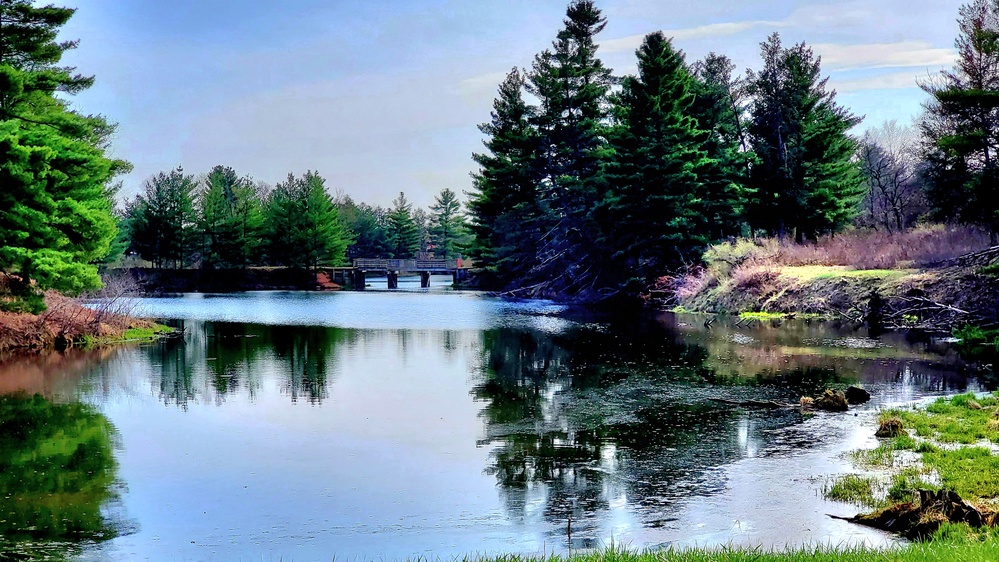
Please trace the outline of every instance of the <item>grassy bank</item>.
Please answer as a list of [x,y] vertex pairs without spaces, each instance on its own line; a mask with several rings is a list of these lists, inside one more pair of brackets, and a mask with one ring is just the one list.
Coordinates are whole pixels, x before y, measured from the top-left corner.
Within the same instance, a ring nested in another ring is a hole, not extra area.
[[696,269],[672,283],[673,305],[688,311],[719,313],[811,314],[841,319],[863,321],[872,294],[877,293],[884,301],[886,323],[892,328],[954,326],[971,321],[995,320],[998,308],[996,275],[990,274],[989,265],[963,260],[959,257],[988,248],[989,240],[987,234],[968,228],[933,226],[896,234],[868,231],[847,232],[806,244],[783,243],[775,239],[743,239],[713,246],[704,254],[704,266]]
[[879,417],[879,434],[885,435],[877,448],[853,452],[854,460],[866,473],[841,476],[825,488],[825,495],[831,499],[852,503],[861,508],[875,509],[872,517],[885,510],[893,512],[905,506],[918,506],[920,490],[951,490],[984,516],[985,526],[974,528],[964,523],[949,523],[943,513],[925,514],[918,525],[929,525],[931,542],[999,544],[999,532],[994,525],[997,521],[995,515],[999,503],[999,394],[980,396],[964,394],[948,398],[941,398],[923,408],[886,410]]

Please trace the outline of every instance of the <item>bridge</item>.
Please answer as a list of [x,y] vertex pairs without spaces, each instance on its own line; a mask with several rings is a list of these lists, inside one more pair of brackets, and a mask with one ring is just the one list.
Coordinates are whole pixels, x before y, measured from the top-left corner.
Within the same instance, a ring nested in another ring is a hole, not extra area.
[[353,266],[345,268],[336,268],[335,277],[344,276],[334,281],[345,285],[349,276],[355,290],[364,290],[367,274],[385,274],[387,278],[387,285],[389,289],[397,289],[399,274],[419,274],[422,288],[430,287],[430,276],[435,274],[439,275],[450,274],[456,284],[465,278],[472,264],[466,260],[430,259],[399,259],[357,258],[353,260]]

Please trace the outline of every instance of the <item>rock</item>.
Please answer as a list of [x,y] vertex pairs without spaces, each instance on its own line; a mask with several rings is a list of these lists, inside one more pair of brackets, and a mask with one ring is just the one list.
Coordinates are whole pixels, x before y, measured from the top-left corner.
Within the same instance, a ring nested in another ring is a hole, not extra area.
[[852,405],[862,404],[870,401],[871,397],[870,393],[864,389],[856,386],[849,386],[845,392],[845,396],[848,403]]
[[814,400],[814,407],[821,410],[838,412],[847,411],[849,407],[845,394],[842,391],[826,389],[823,394]]
[[893,438],[902,435],[906,435],[907,433],[900,419],[892,417],[881,421],[878,429],[875,435],[879,438]]

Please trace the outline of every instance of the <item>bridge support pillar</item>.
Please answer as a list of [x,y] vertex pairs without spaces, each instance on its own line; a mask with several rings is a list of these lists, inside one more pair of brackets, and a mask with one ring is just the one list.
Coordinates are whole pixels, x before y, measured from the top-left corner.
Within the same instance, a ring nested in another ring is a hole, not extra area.
[[425,272],[420,272],[421,288],[430,288],[430,272],[423,271]]
[[399,271],[387,271],[387,289],[398,289],[398,281]]
[[353,272],[353,285],[355,290],[364,290],[366,285],[365,272],[364,270],[356,269]]

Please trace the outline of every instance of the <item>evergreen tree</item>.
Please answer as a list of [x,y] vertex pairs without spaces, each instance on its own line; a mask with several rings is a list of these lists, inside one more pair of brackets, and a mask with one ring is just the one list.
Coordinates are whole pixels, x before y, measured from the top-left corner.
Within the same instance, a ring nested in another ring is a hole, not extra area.
[[231,167],[215,166],[207,175],[204,186],[199,198],[199,226],[202,236],[201,260],[203,268],[247,268],[254,258],[261,242],[260,235],[263,219],[260,197],[250,178],[240,178]]
[[787,49],[782,47],[779,35],[774,33],[761,45],[764,67],[759,73],[749,72],[748,89],[752,96],[751,121],[748,131],[757,160],[752,169],[751,182],[755,192],[748,209],[750,224],[782,236],[793,230],[798,240],[835,230],[847,224],[856,212],[864,191],[863,180],[855,160],[856,142],[846,132],[860,121],[834,102],[835,92],[825,91],[826,79],[820,79],[820,63],[803,42]]
[[706,148],[710,133],[699,129],[697,120],[689,114],[694,100],[695,80],[684,63],[682,55],[660,31],[646,36],[638,52],[638,76],[624,78],[620,95],[615,97],[615,125],[609,137],[613,156],[607,162],[604,178],[609,185],[603,200],[595,214],[603,228],[603,245],[610,249],[614,270],[647,279],[696,261],[709,241],[713,224],[709,215],[705,179],[718,176],[718,161],[709,158]]
[[384,258],[389,256],[387,222],[385,209],[362,203],[354,203],[348,196],[338,207],[339,214],[349,233],[351,241],[347,249],[347,257],[351,259],[358,258]]
[[463,250],[467,229],[464,216],[461,209],[461,203],[457,200],[457,195],[453,190],[445,188],[435,197],[435,201],[431,208],[431,225],[430,232],[436,255],[446,259],[452,259]]
[[483,141],[488,153],[472,155],[481,168],[473,175],[474,189],[469,195],[470,227],[475,239],[470,252],[487,285],[505,287],[520,281],[537,265],[538,248],[547,216],[541,202],[542,147],[540,135],[530,122],[535,112],[523,99],[524,77],[515,67],[499,87],[499,97],[494,101],[491,121],[478,127],[488,138]]
[[588,267],[596,233],[589,222],[589,214],[598,198],[595,181],[604,144],[603,131],[607,108],[607,94],[612,82],[611,72],[597,56],[595,37],[607,22],[591,0],[573,0],[567,10],[563,29],[559,31],[551,49],[538,54],[528,77],[527,90],[539,100],[540,107],[531,118],[541,137],[542,170],[540,190],[546,221],[535,277],[546,280],[565,279],[562,283],[552,282],[551,290],[572,294],[591,284],[593,274]]
[[752,153],[748,151],[748,147],[743,121],[744,112],[741,80],[733,78],[732,73],[735,67],[728,57],[710,52],[706,58],[694,65],[693,73],[695,78],[691,90],[694,95],[694,101],[688,111],[697,121],[699,128],[710,132],[703,146],[709,159],[717,161],[717,165],[700,172],[700,178],[705,184],[703,209],[709,220],[710,237],[714,240],[740,233],[744,220],[744,206],[748,192],[747,187]]
[[196,216],[193,203],[193,194],[197,186],[194,176],[184,174],[182,167],[167,173],[160,172],[145,182],[143,193],[137,196],[131,207],[130,223],[132,246],[141,257],[153,263],[155,267],[182,267],[189,255],[195,236],[195,226]]
[[388,238],[388,246],[391,257],[399,259],[408,259],[415,258],[420,250],[421,239],[420,230],[412,215],[412,206],[406,198],[404,193],[400,192],[399,197],[392,202],[394,206],[387,216]]
[[937,218],[956,219],[966,223],[982,225],[990,229],[994,242],[999,231],[999,143],[999,3],[994,0],[975,0],[960,8],[958,21],[960,32],[955,44],[958,51],[958,63],[952,71],[941,72],[938,82],[924,84],[923,89],[932,96],[922,125],[927,166],[928,196]]
[[56,42],[59,28],[69,20],[75,10],[52,6],[36,7],[28,0],[5,0],[0,3],[0,187],[0,273],[4,274],[0,297],[0,309],[39,311],[45,308],[40,292],[48,288],[72,294],[101,285],[95,263],[107,255],[116,233],[110,184],[113,176],[129,169],[125,162],[108,158],[105,153],[113,127],[103,117],[82,115],[72,110],[66,97],[91,86],[94,78],[77,75],[72,68],[58,66],[65,51],[76,46],[75,42]]
[[279,183],[268,196],[266,204],[266,252],[270,263],[297,269],[310,269],[314,271],[320,267],[338,265],[344,261],[349,236],[340,220],[332,198],[325,188],[325,180],[315,172],[309,171],[299,178],[290,173],[285,182]]

